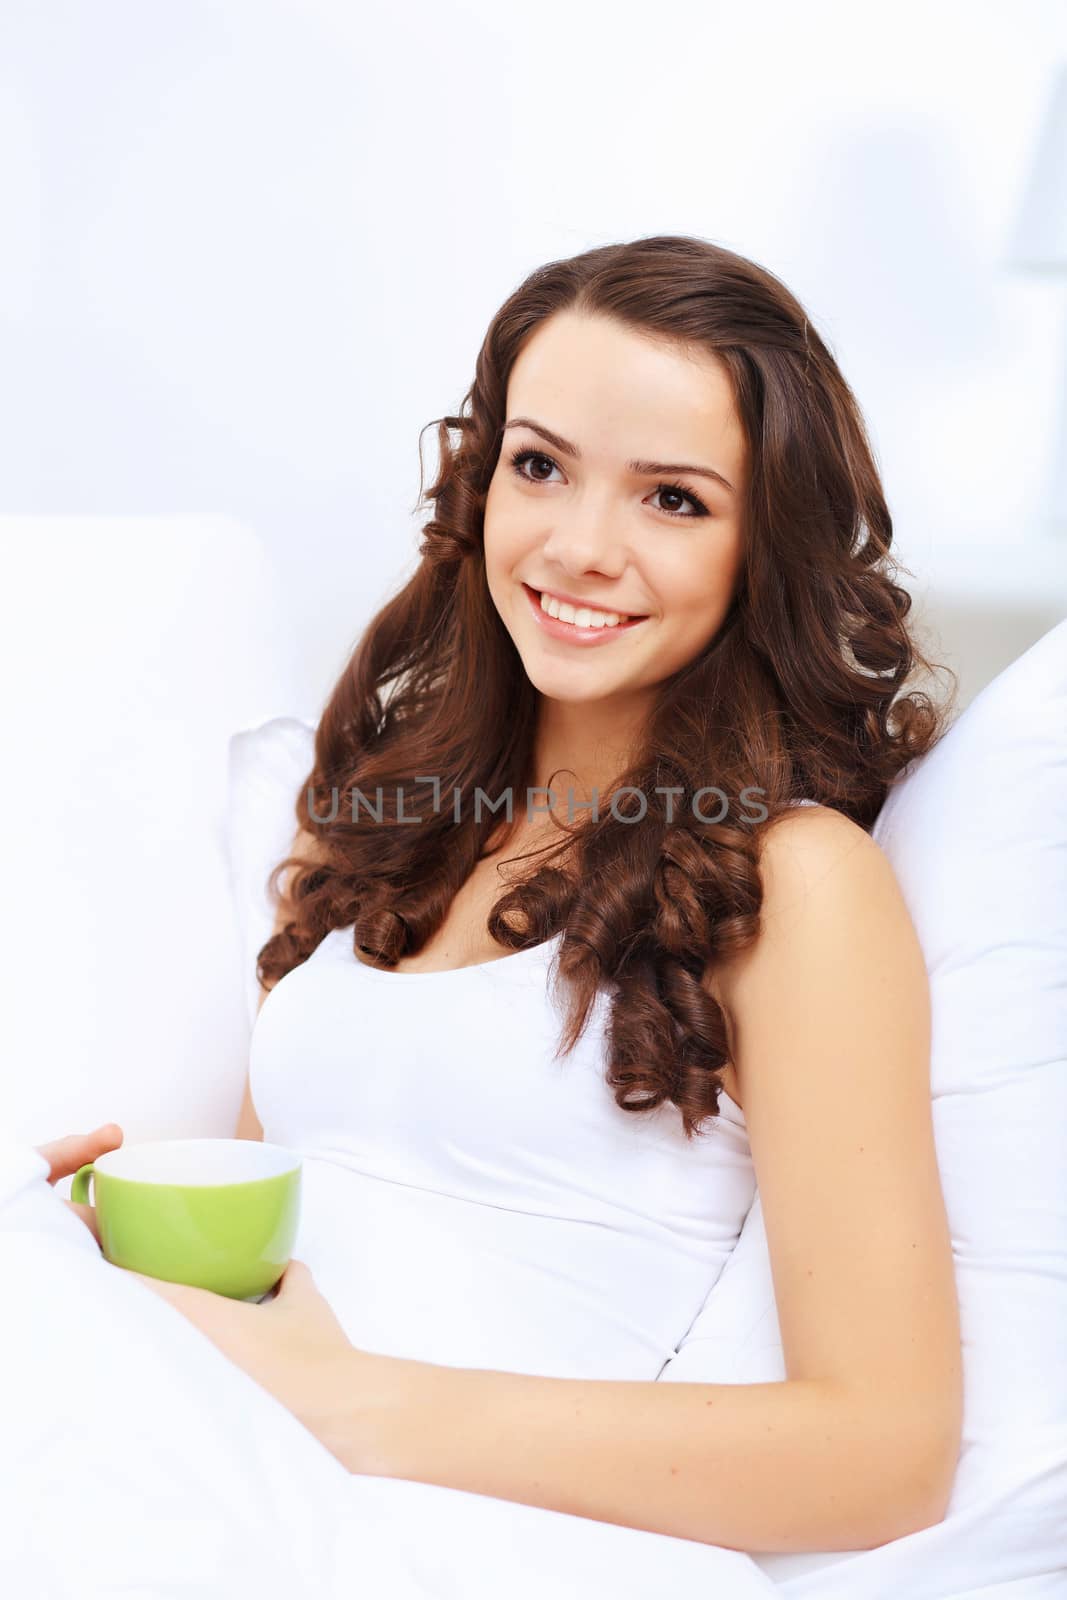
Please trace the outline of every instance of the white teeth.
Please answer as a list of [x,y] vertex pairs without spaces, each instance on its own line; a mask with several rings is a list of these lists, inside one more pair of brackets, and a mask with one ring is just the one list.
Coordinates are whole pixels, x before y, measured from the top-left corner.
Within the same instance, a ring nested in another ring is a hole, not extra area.
[[625,614],[595,610],[585,607],[577,609],[569,604],[560,602],[544,593],[540,594],[540,604],[543,611],[560,620],[582,627],[611,627],[628,618]]

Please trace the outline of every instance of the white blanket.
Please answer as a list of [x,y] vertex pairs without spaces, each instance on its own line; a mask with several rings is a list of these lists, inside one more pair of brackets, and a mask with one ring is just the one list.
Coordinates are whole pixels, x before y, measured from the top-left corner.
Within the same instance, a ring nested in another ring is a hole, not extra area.
[[[30,1145],[0,1145],[0,1272],[4,1288],[4,1344],[0,1372],[0,1522],[0,1594],[26,1600],[232,1600],[246,1596],[308,1600],[544,1600],[646,1600],[661,1595],[737,1600],[1049,1600],[1066,1595],[1063,1522],[1054,1509],[1067,1503],[1062,1429],[1051,1425],[1044,1454],[1027,1432],[1028,1481],[1020,1482],[1016,1452],[1006,1454],[1004,1481],[971,1482],[972,1463],[963,1457],[956,1512],[948,1522],[876,1550],[839,1555],[816,1571],[766,1573],[744,1553],[418,1482],[349,1474],[285,1408],[235,1365],[170,1304],[103,1259],[89,1233],[48,1184],[46,1162]],[[297,1255],[314,1263],[317,1241],[298,1239]]]
[[0,1260],[5,1308],[0,1390],[3,1442],[0,1458],[0,1594],[29,1600],[186,1600],[191,1597],[341,1600],[541,1600],[548,1594],[568,1600],[647,1600],[654,1594],[692,1592],[748,1600],[777,1595],[776,1586],[742,1553],[434,1485],[349,1474],[286,1409],[225,1356],[173,1306],[102,1258],[90,1234],[47,1183],[47,1163],[31,1146],[0,1150]]

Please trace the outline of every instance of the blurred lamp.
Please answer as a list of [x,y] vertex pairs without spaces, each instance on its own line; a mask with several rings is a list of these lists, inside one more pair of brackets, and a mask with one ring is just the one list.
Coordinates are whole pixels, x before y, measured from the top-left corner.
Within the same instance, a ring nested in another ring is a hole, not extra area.
[[[1061,66],[1054,81],[1008,256],[1008,265],[1018,269],[1046,275],[1067,276],[1067,66]],[[1067,533],[1067,383],[1059,395],[1059,422],[1053,433],[1053,457],[1050,514],[1060,533]]]

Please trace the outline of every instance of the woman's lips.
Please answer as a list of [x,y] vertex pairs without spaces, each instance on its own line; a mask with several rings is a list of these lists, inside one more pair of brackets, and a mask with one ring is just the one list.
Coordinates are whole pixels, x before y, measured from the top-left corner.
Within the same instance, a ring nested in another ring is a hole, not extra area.
[[605,643],[632,630],[648,619],[644,617],[638,617],[623,621],[612,627],[607,626],[599,627],[594,626],[580,627],[553,617],[541,607],[539,592],[523,582],[522,586],[538,624],[550,636],[572,644],[595,645]]

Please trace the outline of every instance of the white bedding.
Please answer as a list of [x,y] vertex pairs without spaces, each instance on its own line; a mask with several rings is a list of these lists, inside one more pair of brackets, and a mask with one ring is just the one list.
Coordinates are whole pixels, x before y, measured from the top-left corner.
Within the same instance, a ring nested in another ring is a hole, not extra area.
[[89,1233],[46,1182],[46,1163],[30,1145],[12,1145],[0,1151],[0,1264],[7,1308],[0,1391],[4,1433],[0,1464],[0,1593],[24,1600],[236,1600],[243,1596],[355,1600],[544,1600],[645,1600],[662,1592],[703,1592],[744,1600],[773,1596],[778,1591],[745,1554],[434,1485],[350,1474],[279,1404],[168,1303],[103,1259]]
[[[957,1511],[950,1522],[873,1551],[844,1554],[817,1569],[770,1577],[739,1552],[422,1483],[349,1474],[288,1412],[164,1300],[102,1259],[90,1235],[46,1182],[46,1163],[30,1145],[0,1146],[0,1259],[6,1315],[0,1387],[3,1445],[0,1455],[0,1594],[30,1600],[237,1600],[245,1595],[282,1600],[500,1600],[647,1600],[664,1594],[722,1600],[997,1600],[1052,1600],[1067,1593],[1062,1562],[1067,1446],[1061,1425],[1050,1425],[1044,1450],[1028,1428],[1023,1451],[1006,1450],[1002,1483],[981,1452],[961,1462]],[[1030,1470],[1021,1482],[1020,1455]]]

